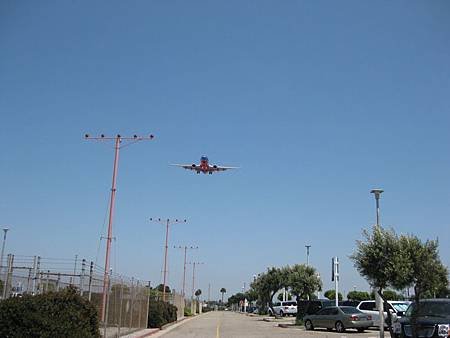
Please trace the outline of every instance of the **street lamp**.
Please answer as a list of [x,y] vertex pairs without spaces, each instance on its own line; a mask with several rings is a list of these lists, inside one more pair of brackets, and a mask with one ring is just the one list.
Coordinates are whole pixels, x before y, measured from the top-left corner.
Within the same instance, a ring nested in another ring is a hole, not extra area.
[[370,193],[374,194],[376,202],[376,225],[379,226],[380,224],[380,209],[379,202],[381,194],[384,192],[382,189],[374,189],[370,191],[372,192]]
[[305,245],[307,253],[307,261],[306,265],[309,266],[309,254],[311,245]]
[[[377,290],[375,290],[375,293],[376,303],[378,307],[380,320],[379,327],[379,334],[380,338],[384,338],[384,308],[381,297],[380,296]],[[372,189],[371,192],[375,196],[376,204],[376,227],[380,227],[380,207],[379,203],[380,197],[384,190],[380,189]]]
[[4,250],[6,241],[7,233],[9,230],[9,228],[6,228],[6,227],[2,229],[4,233],[2,247],[0,259],[0,277],[3,267],[3,262]]

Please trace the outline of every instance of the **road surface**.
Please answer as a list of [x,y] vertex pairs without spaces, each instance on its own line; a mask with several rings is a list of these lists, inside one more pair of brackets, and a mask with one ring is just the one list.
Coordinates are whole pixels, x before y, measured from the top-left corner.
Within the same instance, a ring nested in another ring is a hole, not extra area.
[[163,338],[257,338],[266,338],[279,337],[286,338],[291,337],[314,338],[377,338],[378,332],[374,331],[361,334],[350,331],[343,334],[339,334],[335,332],[327,332],[326,330],[316,331],[305,331],[300,329],[286,328],[280,328],[276,322],[263,322],[261,317],[252,317],[236,313],[219,311],[221,312],[209,312],[187,322],[162,335]]

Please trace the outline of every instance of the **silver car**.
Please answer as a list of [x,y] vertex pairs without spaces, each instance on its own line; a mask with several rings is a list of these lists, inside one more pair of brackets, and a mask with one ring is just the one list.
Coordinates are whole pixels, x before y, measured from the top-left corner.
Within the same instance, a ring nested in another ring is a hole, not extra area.
[[373,322],[371,316],[363,313],[354,307],[347,306],[331,307],[327,307],[322,309],[313,315],[306,315],[303,319],[306,330],[314,330],[315,327],[326,328],[330,331],[334,328],[340,333],[345,332],[346,329],[357,329],[358,332],[362,332],[372,326]]

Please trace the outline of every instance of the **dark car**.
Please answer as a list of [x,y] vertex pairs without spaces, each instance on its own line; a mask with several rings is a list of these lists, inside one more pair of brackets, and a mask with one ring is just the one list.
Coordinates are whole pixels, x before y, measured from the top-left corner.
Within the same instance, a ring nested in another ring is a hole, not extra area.
[[421,338],[446,338],[450,337],[450,299],[428,299],[426,300],[421,300],[418,308],[416,303],[412,303],[408,308],[404,315],[397,324],[400,337],[407,338],[412,337],[412,331],[413,329],[411,323],[413,311],[417,311],[417,336]]
[[316,313],[323,308],[333,306],[335,306],[335,301],[334,301],[327,299],[317,299],[315,300],[301,300],[297,302],[297,313],[302,316],[315,314]]

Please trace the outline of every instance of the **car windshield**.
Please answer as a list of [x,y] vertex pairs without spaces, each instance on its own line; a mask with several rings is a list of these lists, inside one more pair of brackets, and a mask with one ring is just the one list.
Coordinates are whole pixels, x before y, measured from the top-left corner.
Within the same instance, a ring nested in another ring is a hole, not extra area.
[[400,311],[405,312],[407,309],[409,305],[408,303],[393,303],[395,304],[391,304],[394,309],[398,312]]
[[[421,302],[417,314],[419,316],[439,316],[450,317],[450,302],[440,302],[434,301],[436,302],[429,301],[431,302]],[[417,307],[415,303],[414,303],[407,309],[406,316],[411,316],[413,312]]]
[[341,306],[343,307],[340,307],[341,311],[342,311],[347,314],[362,313],[361,311],[354,307],[345,306]]

